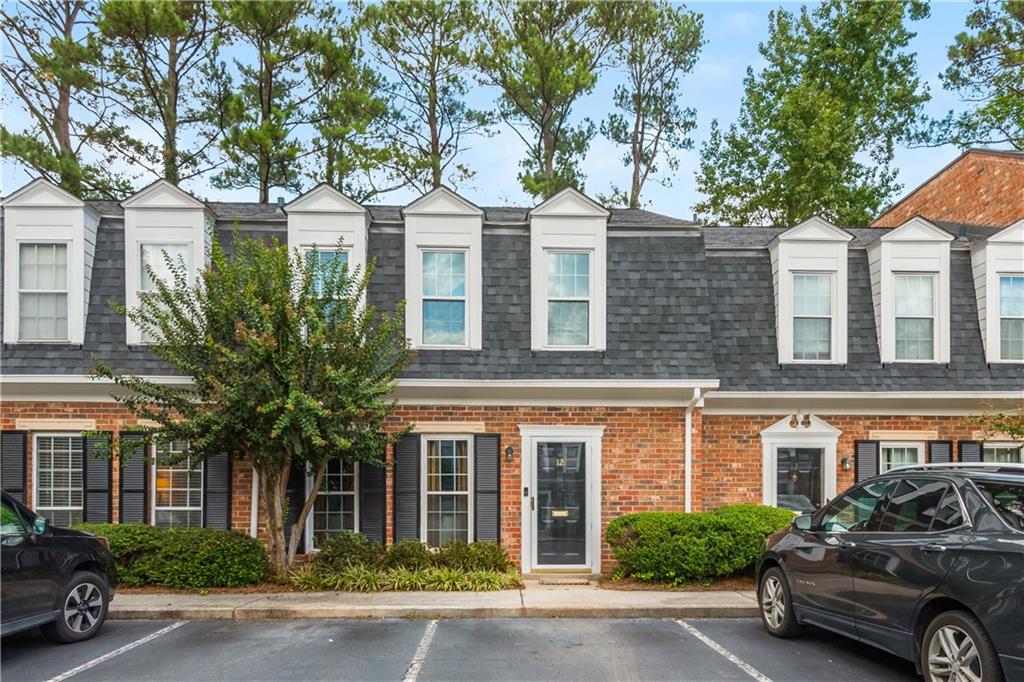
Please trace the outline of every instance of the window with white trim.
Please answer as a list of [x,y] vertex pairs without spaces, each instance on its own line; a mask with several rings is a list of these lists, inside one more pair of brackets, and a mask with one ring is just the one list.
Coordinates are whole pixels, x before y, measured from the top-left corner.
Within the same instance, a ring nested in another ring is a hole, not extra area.
[[57,526],[68,526],[82,521],[84,485],[84,444],[82,436],[64,435],[37,435],[34,440],[35,482],[35,511]]
[[[151,295],[158,290],[157,280],[171,285],[174,281],[175,269],[182,269],[187,273],[190,265],[190,255],[191,245],[186,243],[140,243],[140,279],[138,292],[140,301],[145,295]],[[144,331],[141,337],[143,343],[153,342],[157,340],[151,334]]]
[[441,346],[462,346],[466,344],[467,295],[466,284],[466,252],[453,250],[423,250],[421,254],[422,262],[422,345]]
[[798,361],[827,361],[832,359],[833,297],[833,275],[826,273],[793,273],[793,360]]
[[883,473],[898,467],[916,465],[924,462],[924,445],[920,443],[910,443],[897,442],[893,443],[884,443],[880,444],[879,467],[879,473]]
[[547,276],[547,346],[586,347],[590,345],[591,300],[590,251],[574,251],[550,250],[546,252]]
[[65,242],[22,243],[18,244],[18,290],[19,294],[18,313],[18,341],[68,341],[69,300],[68,259],[69,244]]
[[186,442],[173,441],[168,443],[161,443],[154,446],[155,455],[153,467],[153,525],[165,527],[202,527],[203,472],[203,462],[196,462],[194,467],[192,457],[185,454],[188,450]]
[[1005,443],[986,443],[983,447],[983,453],[982,460],[983,462],[1024,464],[1024,448],[1021,444]]
[[313,289],[322,296],[324,288],[324,277],[335,272],[335,268],[341,271],[348,267],[350,253],[346,250],[317,248],[316,250],[311,249],[306,252],[306,258],[311,270],[313,281]]
[[467,437],[424,437],[423,464],[422,537],[429,546],[439,546],[449,541],[469,542],[472,537],[472,439]]
[[1024,360],[1024,274],[999,275],[999,296],[1000,356],[1002,360]]
[[894,306],[895,316],[894,323],[895,361],[935,361],[936,278],[935,274],[894,274]]
[[358,531],[358,463],[333,458],[327,462],[325,473],[312,510],[312,540],[314,549],[318,549],[325,540],[336,536],[343,531]]

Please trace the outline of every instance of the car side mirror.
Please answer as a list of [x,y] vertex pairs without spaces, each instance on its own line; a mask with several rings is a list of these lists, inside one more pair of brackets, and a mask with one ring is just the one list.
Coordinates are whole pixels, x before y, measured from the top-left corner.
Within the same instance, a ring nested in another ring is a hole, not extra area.
[[33,523],[33,530],[34,534],[39,535],[43,535],[47,532],[48,528],[48,520],[44,517],[40,516],[36,516]]
[[793,520],[792,524],[795,529],[800,530],[807,531],[811,529],[813,517],[811,514],[803,514],[798,516]]

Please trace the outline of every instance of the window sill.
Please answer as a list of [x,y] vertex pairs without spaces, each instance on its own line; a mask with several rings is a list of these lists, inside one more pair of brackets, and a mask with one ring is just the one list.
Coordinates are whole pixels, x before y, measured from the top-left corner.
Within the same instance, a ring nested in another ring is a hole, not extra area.
[[457,351],[473,351],[477,352],[482,351],[482,348],[474,348],[467,345],[414,345],[411,347],[415,350],[434,350]]
[[82,349],[85,343],[79,342],[73,342],[66,340],[62,341],[25,341],[7,342],[3,344],[5,349],[26,348],[33,348],[37,347],[50,348]]
[[591,346],[547,346],[543,347],[530,349],[534,352],[569,353],[575,352],[582,353],[604,353],[607,349]]

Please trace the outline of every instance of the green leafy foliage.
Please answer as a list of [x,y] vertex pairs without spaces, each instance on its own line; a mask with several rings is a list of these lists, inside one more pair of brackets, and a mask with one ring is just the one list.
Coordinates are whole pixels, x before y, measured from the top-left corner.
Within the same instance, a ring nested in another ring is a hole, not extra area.
[[750,571],[758,561],[766,536],[792,522],[793,514],[785,510],[755,505],[731,505],[707,512],[686,513],[668,512],[644,512],[629,514],[613,520],[606,530],[606,538],[618,563],[617,575],[634,577],[640,580],[673,584],[709,582],[713,579]]
[[1015,410],[978,416],[973,418],[973,422],[983,427],[987,438],[996,439],[1004,439],[1013,441],[1024,440],[1024,403]]
[[312,563],[319,570],[330,572],[335,572],[351,566],[377,566],[382,562],[384,554],[384,547],[377,543],[373,543],[360,533],[343,531],[337,535],[319,543],[319,549]]
[[386,547],[371,542],[359,533],[344,531],[322,542],[310,565],[318,572],[325,574],[338,572],[350,567],[359,567],[377,570],[405,570],[418,571],[428,568],[442,568],[465,572],[487,571],[496,572],[506,572],[513,567],[504,549],[496,542],[476,542],[468,543],[456,541],[447,542],[439,548],[430,548],[419,540],[407,539]]
[[519,575],[514,571],[505,572],[491,571],[464,571],[444,567],[375,569],[359,566],[350,566],[336,572],[322,574],[310,565],[291,572],[291,583],[302,590],[320,591],[327,590],[357,592],[396,591],[494,591],[521,587]]
[[905,23],[928,16],[927,5],[917,0],[902,0],[882,3],[829,0],[811,9],[803,7],[797,15],[780,8],[770,14],[768,40],[758,48],[767,65],[758,73],[748,67],[739,120],[724,131],[714,122],[709,140],[702,146],[697,188],[708,197],[694,207],[712,223],[743,225],[757,224],[791,226],[816,214],[842,225],[866,225],[900,188],[892,163],[896,144],[912,139],[921,108],[929,98],[926,85],[918,78],[915,54],[908,49],[913,34]]
[[267,576],[267,564],[264,546],[258,540],[237,532],[197,528],[160,528],[138,524],[82,524],[74,527],[106,538],[115,560],[120,584],[131,587],[136,586],[155,585],[187,589],[192,588],[231,587],[257,583]]

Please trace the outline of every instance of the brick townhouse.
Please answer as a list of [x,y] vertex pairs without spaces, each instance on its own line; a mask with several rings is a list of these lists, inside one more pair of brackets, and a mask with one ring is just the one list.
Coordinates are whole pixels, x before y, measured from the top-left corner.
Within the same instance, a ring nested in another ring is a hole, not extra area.
[[[388,454],[389,468],[332,464],[303,536],[302,549],[310,553],[326,535],[351,528],[379,541],[498,539],[525,572],[609,570],[611,560],[602,529],[619,514],[642,510],[700,510],[738,501],[812,510],[858,478],[905,463],[956,460],[1021,461],[1021,443],[984,440],[971,415],[1019,406],[1024,393],[1024,221],[990,228],[934,224],[916,217],[893,229],[842,229],[816,218],[790,229],[710,228],[641,210],[609,209],[570,189],[533,208],[480,208],[448,189],[434,190],[406,206],[363,206],[322,185],[286,205],[203,202],[164,182],[155,183],[122,202],[83,202],[38,179],[3,201],[2,486],[58,523],[87,520],[230,528],[258,535],[263,519],[251,465],[222,455],[196,467],[168,464],[165,452],[151,452],[126,464],[89,457],[98,444],[81,431],[117,432],[133,420],[109,398],[112,387],[86,376],[95,355],[119,369],[172,382],[186,381],[151,355],[140,331],[110,308],[111,302],[134,305],[150,283],[144,263],[160,268],[162,251],[198,272],[212,231],[230,247],[231,232],[283,241],[354,265],[377,259],[368,301],[386,311],[407,299],[407,334],[419,353],[398,380],[393,426],[413,428]],[[306,473],[296,469],[289,484],[293,494],[305,493]]]

